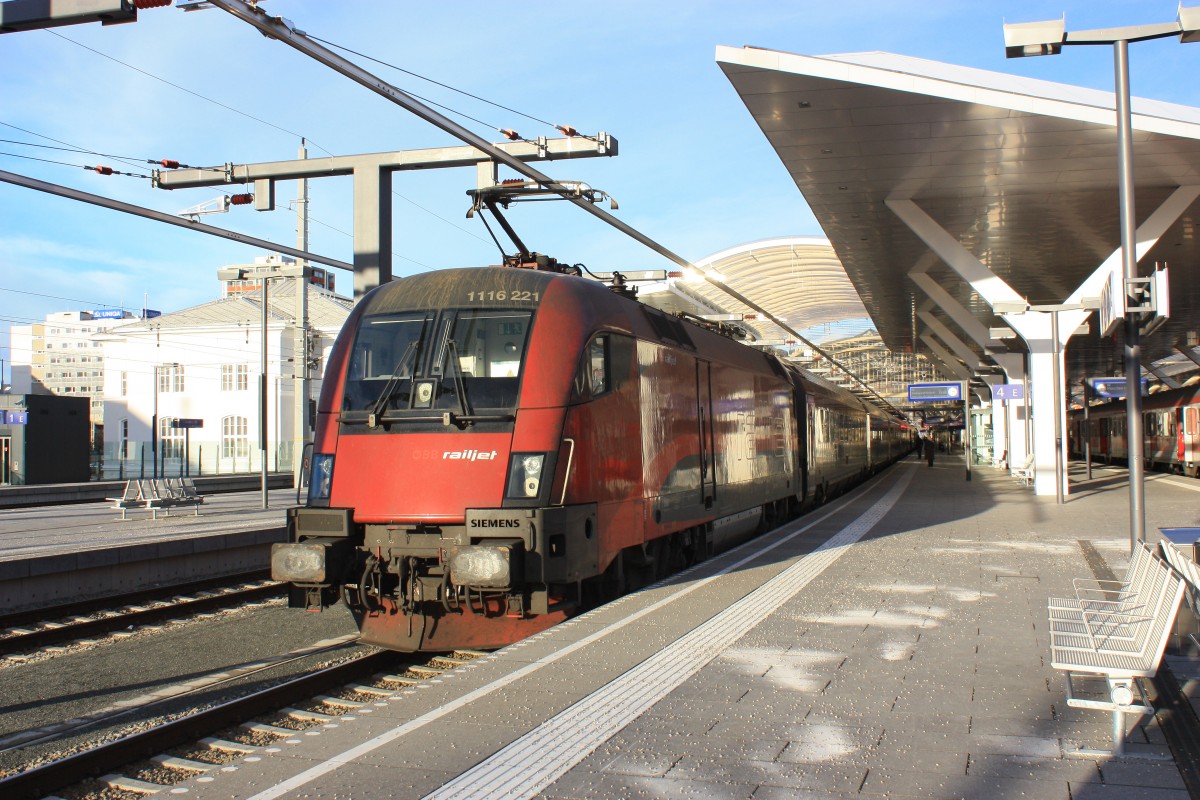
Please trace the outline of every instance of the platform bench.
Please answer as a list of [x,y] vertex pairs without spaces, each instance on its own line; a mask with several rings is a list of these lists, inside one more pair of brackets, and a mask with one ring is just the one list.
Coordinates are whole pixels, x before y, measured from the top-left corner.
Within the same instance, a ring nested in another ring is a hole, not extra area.
[[1030,453],[1026,461],[1021,466],[1012,468],[1010,473],[1014,480],[1025,486],[1032,486],[1034,482],[1035,474],[1034,462],[1035,458],[1034,454]]
[[122,521],[127,518],[126,514],[129,509],[146,509],[151,511],[152,519],[157,519],[157,510],[162,510],[169,517],[171,507],[192,506],[198,517],[198,508],[204,501],[204,497],[197,492],[191,478],[176,478],[172,479],[138,479],[128,481],[124,492],[121,498],[109,498],[114,504],[111,508],[122,510]]
[[[1155,712],[1138,688],[1135,678],[1153,677],[1157,673],[1185,587],[1184,578],[1143,543],[1134,549],[1126,576],[1121,582],[1078,581],[1074,598],[1049,598],[1048,605],[1052,666],[1065,674],[1068,706],[1109,711],[1113,716],[1111,755],[1124,754],[1125,714],[1147,715]],[[1091,699],[1078,692],[1077,683],[1088,678],[1107,682],[1108,699]]]

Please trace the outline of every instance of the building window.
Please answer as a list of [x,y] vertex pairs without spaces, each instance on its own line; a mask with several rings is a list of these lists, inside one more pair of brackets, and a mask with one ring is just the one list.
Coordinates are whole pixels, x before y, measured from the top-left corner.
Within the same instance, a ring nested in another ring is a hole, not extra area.
[[159,438],[160,458],[168,458],[177,459],[183,456],[184,431],[174,427],[175,417],[159,417]]
[[128,454],[129,422],[128,418],[122,418],[119,423],[119,431],[120,453],[120,458],[126,458]]
[[174,392],[178,393],[184,391],[184,367],[179,364],[167,364],[158,366],[158,391],[161,393]]
[[248,388],[248,365],[244,364],[236,365],[221,365],[221,391],[246,391]]
[[127,397],[127,372],[123,370],[120,374],[120,397]]
[[232,458],[245,457],[249,455],[248,421],[246,417],[236,416],[229,416],[222,419],[221,458]]

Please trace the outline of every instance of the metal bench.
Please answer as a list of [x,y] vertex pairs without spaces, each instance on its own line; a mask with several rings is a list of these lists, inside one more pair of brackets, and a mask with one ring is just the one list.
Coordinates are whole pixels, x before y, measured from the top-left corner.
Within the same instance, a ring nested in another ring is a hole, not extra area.
[[[1167,539],[1162,539],[1160,543],[1161,552],[1169,565],[1183,578],[1187,585],[1190,605],[1194,612],[1197,607],[1197,600],[1200,596],[1200,566],[1193,559],[1188,557],[1175,543]],[[1200,649],[1200,641],[1194,633],[1188,635],[1194,644]]]
[[164,509],[168,516],[171,503],[169,495],[165,493],[165,482],[160,480],[143,479],[138,481],[139,487],[139,499],[144,507],[150,510],[152,514],[152,519],[156,519],[157,510]]
[[1033,484],[1035,471],[1034,462],[1034,454],[1031,452],[1022,466],[1013,468],[1010,473],[1013,478],[1023,485],[1028,486]]
[[[1125,733],[1124,717],[1128,714],[1145,715],[1155,713],[1136,683],[1136,678],[1153,677],[1158,670],[1184,590],[1184,580],[1178,573],[1142,544],[1133,553],[1125,580],[1108,584],[1108,590],[1085,586],[1085,594],[1070,598],[1050,598],[1049,607],[1052,666],[1065,673],[1068,706],[1108,711],[1113,715],[1111,755],[1124,755]],[[1098,679],[1106,681],[1108,693],[1106,700],[1084,697],[1077,689],[1077,682],[1084,679]],[[1108,597],[1094,597],[1092,591],[1108,592]]]
[[191,478],[171,478],[166,481],[167,489],[171,497],[172,505],[185,506],[189,505],[193,506],[195,514],[198,517],[198,508],[204,501],[204,497],[198,494]]
[[[1125,578],[1117,580],[1076,579],[1072,581],[1075,594],[1072,598],[1048,598],[1052,630],[1059,623],[1076,623],[1080,612],[1097,611],[1117,611],[1127,608],[1128,603],[1142,592],[1143,584],[1149,573],[1148,569],[1154,557],[1151,549],[1143,545],[1134,549]],[[1079,627],[1076,632],[1084,632]]]
[[141,502],[139,498],[139,489],[137,480],[130,480],[126,482],[125,489],[122,496],[118,498],[105,498],[114,504],[109,508],[120,509],[122,516],[122,520],[126,520],[126,513],[128,509],[141,507]]
[[145,509],[150,511],[153,519],[157,519],[157,512],[162,509],[165,515],[169,516],[171,507],[192,506],[197,517],[199,505],[203,504],[205,498],[198,493],[190,478],[175,478],[173,479],[137,479],[128,481],[124,492],[121,498],[107,498],[115,504],[110,507],[122,511],[122,520],[127,519],[127,512],[131,509]]

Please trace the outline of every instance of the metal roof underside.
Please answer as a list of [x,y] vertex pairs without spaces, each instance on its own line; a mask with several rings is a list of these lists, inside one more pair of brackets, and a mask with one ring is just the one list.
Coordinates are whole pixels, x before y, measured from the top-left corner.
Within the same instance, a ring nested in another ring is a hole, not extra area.
[[[1002,324],[989,307],[884,204],[886,198],[909,199],[1031,304],[1060,304],[1120,245],[1114,94],[884,53],[867,53],[812,57],[753,48],[718,47],[717,61],[779,156],[824,230],[887,346],[903,351],[923,349],[916,314],[929,300],[907,275],[922,268],[987,327]],[[1139,225],[1179,185],[1200,182],[1200,109],[1141,99],[1133,100],[1135,195]],[[1200,208],[1194,203],[1140,262],[1143,275],[1157,261],[1171,265],[1171,320],[1142,343],[1146,361],[1171,355],[1189,331],[1200,327],[1200,287],[1195,279],[1200,255]],[[1091,334],[1077,335],[1068,346],[1068,367],[1073,376],[1120,371],[1120,349],[1096,336],[1094,321]],[[957,333],[953,322],[938,310],[935,314]]]

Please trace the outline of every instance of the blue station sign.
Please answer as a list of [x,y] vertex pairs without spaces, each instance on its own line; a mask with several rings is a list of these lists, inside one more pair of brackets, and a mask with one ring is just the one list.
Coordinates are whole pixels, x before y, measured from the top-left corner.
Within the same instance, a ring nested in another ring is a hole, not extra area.
[[946,382],[944,383],[924,383],[908,385],[908,401],[915,402],[962,401],[962,388],[959,382]]
[[24,425],[28,424],[28,411],[4,411],[0,417],[0,422],[9,425]]
[[992,389],[993,399],[1003,401],[1024,399],[1024,385],[1019,383],[993,384]]
[[203,420],[196,418],[180,418],[172,421],[171,428],[176,429],[188,429],[203,428]]
[[[1121,398],[1127,396],[1126,379],[1122,377],[1103,377],[1101,378],[1089,378],[1086,382],[1093,396],[1100,398]],[[1143,378],[1141,382],[1141,392],[1143,396],[1148,394],[1149,379]]]

